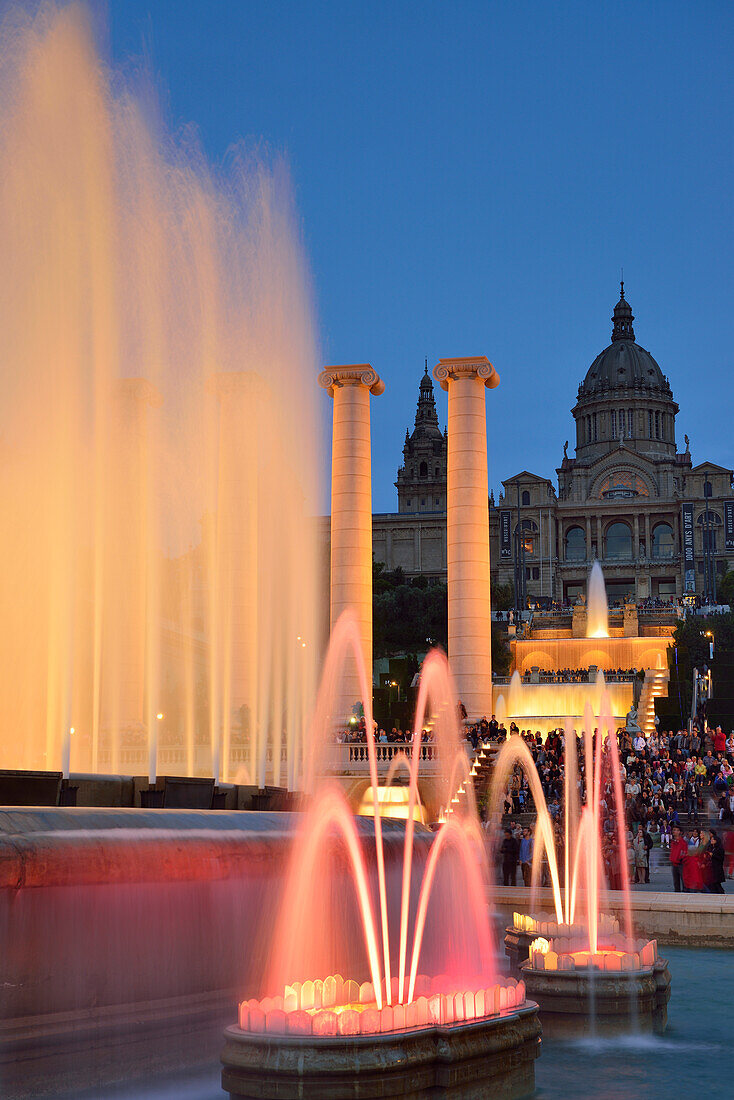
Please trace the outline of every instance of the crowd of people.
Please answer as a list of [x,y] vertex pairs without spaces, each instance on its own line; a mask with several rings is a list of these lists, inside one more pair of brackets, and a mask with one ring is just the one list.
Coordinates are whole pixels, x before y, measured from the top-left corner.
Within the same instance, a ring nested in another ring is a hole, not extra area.
[[[540,683],[586,683],[596,675],[596,671],[592,674],[588,668],[568,668],[550,671],[540,670],[538,675]],[[604,669],[605,682],[620,682],[632,680],[637,674],[637,669]],[[522,683],[532,683],[532,673],[525,671],[522,675]]]
[[[650,852],[656,847],[669,857],[675,890],[723,892],[723,885],[734,864],[734,735],[726,737],[721,728],[655,733],[648,739],[621,731],[617,734],[620,778],[624,801],[626,851],[620,860],[611,761],[608,748],[603,753],[601,813],[602,823],[602,850],[607,880],[619,889],[625,872],[632,883],[650,882]],[[547,736],[519,730],[532,754],[553,825],[559,866],[563,865],[564,832],[561,826],[564,791],[565,739],[562,730],[551,731]],[[519,854],[526,827],[511,819],[505,830],[498,852],[498,878],[512,885],[523,862]],[[504,796],[504,819],[535,812],[529,781],[519,764],[510,776]],[[578,802],[585,800],[584,752],[577,733]],[[683,816],[689,828],[688,835],[683,832]]]
[[[367,729],[364,715],[351,719],[347,724],[336,731],[335,738],[336,743],[355,744],[363,744],[367,742]],[[374,736],[377,743],[382,744],[395,744],[406,745],[412,743],[413,734],[412,730],[393,727],[389,730],[377,727],[377,722],[373,722]],[[423,729],[421,739],[422,743],[431,743],[434,739],[432,731],[428,729]]]

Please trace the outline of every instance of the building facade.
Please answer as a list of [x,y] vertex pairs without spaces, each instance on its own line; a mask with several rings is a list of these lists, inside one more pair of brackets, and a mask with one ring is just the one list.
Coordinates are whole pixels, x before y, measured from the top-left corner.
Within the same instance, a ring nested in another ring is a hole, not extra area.
[[[571,457],[566,443],[555,481],[525,470],[506,479],[497,503],[489,496],[491,565],[494,583],[516,582],[529,602],[572,602],[585,590],[589,567],[595,559],[603,565],[610,602],[624,598],[674,600],[686,595],[715,600],[717,580],[734,564],[734,496],[731,471],[708,460],[694,465],[687,436],[681,452],[676,441],[677,406],[669,381],[652,355],[636,342],[633,314],[622,287],[614,312],[611,343],[593,361],[580,385],[572,412],[575,424],[575,454]],[[391,569],[401,567],[408,576],[425,575],[431,580],[446,580],[446,434],[439,426],[431,379],[426,372],[421,380],[413,432],[406,432],[403,463],[397,474],[398,513],[373,515],[373,556]]]

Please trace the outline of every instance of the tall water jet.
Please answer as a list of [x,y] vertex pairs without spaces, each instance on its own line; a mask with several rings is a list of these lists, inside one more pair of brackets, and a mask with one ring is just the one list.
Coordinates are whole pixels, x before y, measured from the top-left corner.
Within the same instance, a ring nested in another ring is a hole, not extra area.
[[158,118],[150,96],[104,69],[84,7],[49,3],[32,15],[13,11],[5,18],[0,45],[0,312],[4,346],[0,390],[2,454],[0,481],[5,517],[0,543],[0,687],[5,719],[0,741],[4,767],[58,768],[69,757],[71,770],[151,772],[232,776],[245,766],[254,782],[298,783],[303,730],[314,697],[322,626],[315,516],[318,505],[317,353],[310,291],[284,163],[234,149],[226,173],[210,170],[190,131],[174,141]]
[[587,627],[586,634],[587,638],[609,638],[608,615],[608,608],[605,584],[602,568],[598,561],[594,561],[590,574],[588,583],[587,608]]
[[[533,1092],[532,1060],[537,1053],[536,1007],[525,1000],[523,981],[497,980],[486,894],[488,880],[485,844],[471,796],[451,814],[435,836],[415,827],[422,731],[427,723],[433,727],[435,749],[444,768],[444,791],[453,790],[458,776],[469,772],[458,719],[458,702],[445,655],[433,650],[423,664],[411,747],[401,765],[409,767],[409,801],[402,848],[402,874],[388,881],[377,781],[377,759],[360,618],[349,609],[334,624],[310,735],[306,783],[313,796],[295,843],[261,994],[239,1003],[238,1024],[225,1030],[222,1085],[233,1096],[281,1097],[284,1085],[305,1095],[327,1093],[356,1099],[368,1093],[414,1094],[417,1070],[422,1094],[455,1083],[462,1095],[490,1093],[495,1085],[509,1099]],[[366,737],[373,804],[374,846],[362,844],[343,793],[319,777],[324,751],[341,717],[343,682],[355,679],[365,703]],[[435,1032],[440,1027],[440,1055]]]
[[[537,814],[534,843],[529,911],[513,913],[513,925],[506,930],[505,944],[508,956],[543,1009],[552,1034],[593,1030],[598,1016],[604,1017],[605,1029],[628,1030],[640,1021],[653,1030],[665,1030],[670,982],[666,961],[658,958],[656,941],[634,941],[628,881],[626,870],[626,823],[617,740],[606,691],[600,684],[601,701],[597,726],[589,703],[585,710],[579,758],[575,732],[567,722],[564,745],[565,769],[564,779],[563,866],[559,866],[554,831],[535,762],[527,744],[518,734],[509,738],[498,755],[490,789],[490,820],[497,823],[507,781],[517,765],[526,773]],[[537,912],[539,878],[544,856],[547,862],[551,888],[551,915]],[[611,883],[605,877],[602,850],[603,822],[607,813],[613,826],[614,846],[611,855]],[[619,890],[622,896],[617,918],[608,914],[610,888]],[[577,782],[583,760],[584,802],[579,800]],[[604,796],[604,787],[611,789],[611,800]]]

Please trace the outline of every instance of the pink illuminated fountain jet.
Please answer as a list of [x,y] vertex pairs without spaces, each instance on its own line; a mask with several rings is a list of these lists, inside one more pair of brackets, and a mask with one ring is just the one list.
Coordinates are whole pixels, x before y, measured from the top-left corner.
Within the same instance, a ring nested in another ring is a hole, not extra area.
[[[563,867],[559,867],[553,826],[533,756],[520,735],[509,738],[498,754],[490,791],[493,818],[497,820],[509,776],[518,764],[527,776],[537,813],[529,912],[515,912],[505,940],[508,955],[541,1005],[544,1022],[552,1015],[564,1017],[560,1032],[586,1030],[589,1016],[607,1015],[621,1029],[631,1020],[647,1019],[657,1031],[665,1028],[670,981],[666,961],[658,958],[656,941],[635,941],[633,931],[626,861],[627,843],[624,802],[616,733],[605,691],[598,724],[589,705],[583,719],[582,749],[585,801],[579,800],[579,771],[576,732],[570,721],[566,722],[564,744]],[[610,884],[605,880],[602,847],[602,829],[605,813],[614,813],[619,900],[614,905],[619,918],[601,912]],[[554,920],[537,913],[539,879],[544,856],[548,864]],[[631,994],[630,978],[638,981]]]
[[[488,881],[486,847],[472,798],[433,835],[415,824],[422,730],[430,719],[436,751],[450,783],[471,771],[461,740],[456,697],[445,655],[433,650],[423,665],[412,740],[408,753],[409,775],[408,813],[402,836],[402,860],[385,860],[386,843],[395,844],[395,825],[386,838],[376,795],[379,783],[377,753],[373,732],[370,686],[361,656],[356,619],[345,612],[333,631],[311,728],[305,784],[313,799],[297,838],[270,951],[270,965],[264,983],[265,995],[240,1002],[238,1026],[227,1030],[222,1085],[234,1095],[246,1095],[241,1063],[275,1042],[281,1066],[292,1055],[294,1043],[320,1066],[324,1042],[347,1074],[380,1044],[435,1042],[439,1030],[448,1044],[457,1044],[460,1030],[468,1028],[486,1057],[511,1018],[520,1027],[523,1076],[505,1095],[525,1095],[528,1065],[537,1054],[536,1006],[526,1001],[524,981],[498,978],[486,893]],[[347,659],[356,661],[364,703],[371,789],[373,793],[374,848],[365,849],[352,812],[339,786],[319,779],[343,716],[332,713]],[[506,1070],[489,1058],[481,1072],[483,1082]],[[351,1086],[343,1083],[344,1095],[352,1095]]]

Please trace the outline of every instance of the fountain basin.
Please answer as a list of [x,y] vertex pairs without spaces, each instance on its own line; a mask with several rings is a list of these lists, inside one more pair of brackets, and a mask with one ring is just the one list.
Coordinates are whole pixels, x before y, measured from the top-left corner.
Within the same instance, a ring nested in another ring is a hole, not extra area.
[[[555,922],[546,915],[537,916],[514,911],[512,925],[506,927],[504,940],[505,950],[512,972],[521,978],[520,966],[529,957],[531,945],[537,937],[570,938],[586,934],[586,925],[579,922],[570,925]],[[617,935],[621,929],[618,919],[608,914],[599,914],[599,935]]]
[[432,1025],[382,1033],[351,1035],[308,1035],[253,1033],[236,1026],[226,1028],[223,1055],[222,1087],[232,1100],[284,1100],[297,1097],[306,1100],[365,1100],[395,1096],[410,1100],[426,1100],[440,1096],[453,1100],[477,1100],[490,1094],[496,1100],[520,1100],[535,1093],[534,1061],[539,1056],[541,1031],[536,1004],[526,1001],[520,1007],[495,1015],[460,1023]]
[[539,1004],[544,1034],[550,1037],[576,1036],[597,1033],[611,1035],[637,1031],[663,1033],[667,1025],[667,1005],[670,998],[670,975],[666,959],[657,958],[654,962],[636,969],[609,971],[590,966],[571,969],[537,969],[529,959],[519,967],[529,995]]
[[[293,840],[303,819],[299,814],[248,812],[72,808],[0,808],[0,935],[4,979],[0,983],[0,1096],[37,1100],[51,1078],[57,1091],[103,1090],[111,1082],[169,1067],[177,1071],[214,1061],[235,1000],[258,984]],[[383,830],[388,876],[400,874],[405,827],[385,820]],[[374,825],[362,817],[356,823],[372,875],[374,871]],[[416,825],[413,866],[422,869],[432,834]]]
[[521,965],[529,958],[530,946],[537,937],[538,933],[509,926],[505,930],[504,942],[505,946],[505,952],[513,974],[519,975]]

